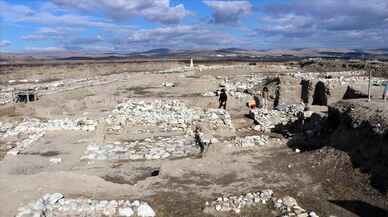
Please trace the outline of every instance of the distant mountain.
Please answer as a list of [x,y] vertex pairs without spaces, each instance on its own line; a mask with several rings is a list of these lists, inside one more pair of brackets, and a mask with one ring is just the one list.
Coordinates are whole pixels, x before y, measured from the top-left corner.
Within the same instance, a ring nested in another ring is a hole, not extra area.
[[238,48],[223,48],[225,49],[219,49],[214,51],[217,52],[223,52],[227,53],[234,52],[245,52],[249,51],[249,50]]
[[379,49],[374,49],[377,51],[387,52],[388,54],[388,48],[383,48]]
[[100,60],[104,59],[109,60],[117,59],[162,58],[187,59],[191,58],[204,59],[233,59],[237,60],[241,59],[250,60],[270,60],[274,59],[285,60],[291,60],[314,57],[327,58],[359,59],[364,58],[388,59],[388,48],[372,49],[324,48],[306,48],[284,49],[262,50],[250,50],[239,48],[207,49],[196,49],[174,50],[166,48],[159,48],[145,51],[126,53],[122,51],[120,52],[84,52],[62,51],[29,52],[19,53],[0,53],[0,58],[2,62],[28,61],[39,60],[87,60]]
[[160,48],[158,49],[154,49],[143,52],[140,53],[145,54],[154,54],[165,55],[170,53],[171,51],[170,49],[166,48]]

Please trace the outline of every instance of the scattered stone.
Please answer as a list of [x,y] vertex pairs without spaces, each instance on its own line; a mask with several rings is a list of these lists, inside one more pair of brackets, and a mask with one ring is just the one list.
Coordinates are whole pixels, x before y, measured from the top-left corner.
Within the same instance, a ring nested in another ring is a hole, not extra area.
[[319,217],[313,212],[309,212],[299,206],[297,202],[294,198],[287,196],[281,199],[274,197],[272,190],[265,190],[258,192],[252,193],[248,193],[244,195],[237,196],[221,197],[212,202],[206,202],[205,204],[207,208],[212,207],[218,212],[233,212],[237,214],[240,213],[242,208],[247,207],[254,206],[260,204],[267,205],[268,208],[275,208],[279,213],[280,211],[280,216],[286,216],[309,217]]
[[51,158],[49,159],[50,163],[56,164],[60,164],[62,161],[62,159],[60,158]]
[[250,136],[242,138],[240,138],[236,139],[235,146],[238,147],[246,148],[249,147],[262,146],[268,143],[269,139],[269,137],[265,135],[260,135],[256,136]]
[[30,203],[25,207],[20,208],[16,217],[43,217],[66,216],[83,216],[106,217],[118,217],[116,216],[125,217],[135,216],[144,217],[154,217],[156,212],[145,202],[136,201],[132,202],[127,200],[110,200],[112,201],[104,200],[80,199],[68,199],[58,192],[54,194],[46,194],[35,202]]
[[286,125],[290,120],[295,119],[297,118],[284,112],[274,110],[256,109],[251,111],[251,116],[255,121],[256,123],[255,130],[265,132],[269,131],[274,128],[278,125],[280,124],[282,125]]
[[199,154],[200,150],[198,146],[197,147],[193,138],[179,137],[156,137],[154,138],[148,138],[144,140],[129,142],[121,144],[107,144],[101,145],[93,144],[88,146],[84,156],[81,157],[81,160],[151,160],[170,159],[190,156],[194,155]]
[[43,121],[36,119],[27,119],[22,122],[13,124],[7,123],[0,123],[0,136],[5,139],[10,138],[17,138],[18,140],[14,148],[7,152],[8,155],[16,155],[28,147],[41,138],[45,135],[47,131],[69,130],[92,131],[96,130],[97,122],[86,118],[82,118],[73,120],[71,119],[53,120]]
[[189,108],[183,103],[177,100],[172,100],[168,99],[164,100],[157,100],[150,102],[129,99],[127,102],[118,105],[111,116],[106,121],[108,124],[121,126],[130,124],[134,124],[146,126],[157,126],[166,130],[164,131],[182,130],[186,131],[191,129],[195,125],[199,123],[207,123],[211,129],[222,127],[233,128],[231,118],[227,111],[220,109],[209,109],[208,111],[204,111],[198,108]]
[[264,77],[259,76],[255,75],[252,75],[251,77],[242,81],[230,81],[226,79],[218,86],[225,88],[228,94],[234,97],[239,98],[252,98],[252,95],[248,93],[248,90],[251,90],[258,86],[262,85],[266,80],[266,78]]
[[305,108],[305,106],[302,102],[301,104],[292,104],[288,105],[282,104],[276,107],[276,110],[279,111],[284,112],[288,114],[295,115],[299,112],[304,112]]
[[165,82],[161,84],[163,85],[161,86],[166,87],[175,87],[175,84],[170,82]]

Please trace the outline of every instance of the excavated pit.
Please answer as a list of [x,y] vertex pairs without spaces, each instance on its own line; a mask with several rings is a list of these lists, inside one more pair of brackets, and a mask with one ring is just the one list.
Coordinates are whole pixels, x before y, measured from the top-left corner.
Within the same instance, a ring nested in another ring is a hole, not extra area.
[[372,185],[384,194],[388,192],[388,141],[388,111],[383,102],[377,102],[369,103],[364,100],[354,100],[350,101],[343,101],[330,106],[328,122],[332,132],[330,136],[330,145],[335,148],[348,153],[352,161],[355,168],[359,168],[364,172],[370,174],[370,180]]

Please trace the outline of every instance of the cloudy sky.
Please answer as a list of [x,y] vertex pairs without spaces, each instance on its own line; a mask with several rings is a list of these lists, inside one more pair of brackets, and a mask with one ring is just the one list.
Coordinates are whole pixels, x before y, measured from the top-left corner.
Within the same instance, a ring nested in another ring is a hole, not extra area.
[[388,48],[388,0],[0,0],[0,50],[16,52],[33,51],[67,51],[125,52],[140,51],[157,48],[184,49],[217,48],[237,47],[248,49],[264,49],[319,48]]

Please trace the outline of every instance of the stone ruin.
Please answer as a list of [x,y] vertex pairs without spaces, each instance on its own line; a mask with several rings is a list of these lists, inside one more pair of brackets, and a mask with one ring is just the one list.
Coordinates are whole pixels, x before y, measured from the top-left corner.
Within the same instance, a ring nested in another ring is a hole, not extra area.
[[237,138],[234,144],[235,147],[240,148],[249,148],[258,146],[262,146],[268,143],[269,141],[269,137],[266,135],[260,135],[256,136],[249,136],[241,138]]
[[256,92],[256,90],[261,90],[264,85],[268,82],[268,78],[260,76],[252,75],[247,79],[245,80],[235,81],[231,81],[227,79],[220,83],[220,87],[224,88],[227,91],[228,95],[239,98],[251,98]]
[[157,137],[155,138],[149,138],[142,140],[127,142],[116,142],[112,144],[93,144],[88,146],[84,156],[81,157],[81,160],[158,160],[171,159],[191,156],[201,153],[193,138],[187,137]]
[[269,132],[273,129],[279,126],[284,126],[297,120],[298,112],[303,112],[305,108],[303,104],[297,104],[293,105],[282,105],[278,106],[278,108],[274,110],[270,110],[260,109],[251,110],[251,116],[254,120],[256,125],[255,130],[263,132]]
[[312,211],[308,211],[299,206],[297,202],[294,198],[287,196],[280,198],[275,197],[272,190],[264,190],[259,192],[249,193],[238,196],[225,196],[219,197],[214,201],[210,202],[206,202],[206,207],[205,211],[210,213],[214,212],[232,212],[237,214],[241,213],[243,208],[252,207],[259,205],[264,205],[268,208],[273,209],[282,217],[286,216],[305,217],[319,217],[316,213]]
[[[181,132],[181,136],[176,136],[152,138],[129,142],[114,142],[111,144],[90,144],[81,159],[86,160],[149,160],[174,158],[191,156],[199,152],[194,139],[193,127],[200,125],[210,131],[219,129],[234,130],[230,116],[226,111],[219,109],[209,109],[205,111],[197,108],[190,108],[180,101],[174,100],[159,100],[148,102],[130,99],[126,102],[118,105],[108,117],[96,120],[86,118],[49,120],[45,121],[37,119],[27,119],[18,123],[0,123],[0,137],[6,140],[16,140],[15,147],[8,151],[8,155],[16,155],[22,152],[45,135],[49,131],[66,130],[95,131],[98,125],[108,125],[112,131],[119,131],[130,126],[141,126],[145,128],[156,128],[162,132],[169,132],[176,131]],[[201,138],[207,144],[217,141],[210,135],[206,135],[202,134]]]
[[65,198],[63,194],[59,193],[52,194],[46,194],[35,202],[32,202],[26,206],[19,208],[19,211],[16,217],[57,217],[80,216],[107,217],[128,217],[132,216],[143,217],[154,217],[156,216],[155,212],[148,203],[136,200],[135,201],[123,200],[107,200],[75,199]]
[[107,124],[124,126],[129,125],[139,125],[149,127],[155,126],[160,128],[164,131],[192,131],[192,129],[195,125],[202,124],[206,125],[210,129],[226,128],[232,130],[233,130],[231,118],[227,111],[220,109],[209,109],[205,111],[198,108],[188,108],[182,101],[171,99],[148,101],[128,99],[130,100],[118,105],[111,115],[106,120]]
[[147,101],[130,99],[118,105],[104,122],[112,129],[119,131],[129,126],[138,126],[149,130],[151,128],[159,132],[179,132],[180,135],[148,138],[140,140],[124,142],[114,142],[106,144],[90,144],[81,159],[90,161],[95,160],[156,160],[171,159],[192,156],[200,153],[201,151],[195,139],[193,130],[197,125],[205,128],[208,134],[200,133],[200,139],[207,145],[217,141],[210,132],[222,129],[230,130],[234,131],[230,115],[225,110],[219,109],[214,109],[202,110],[198,108],[189,108],[181,101],[170,99]]
[[94,131],[96,127],[97,123],[95,121],[85,118],[76,119],[74,120],[65,118],[67,119],[63,119],[51,120],[44,121],[37,119],[27,119],[19,123],[0,123],[0,138],[7,139],[16,139],[17,141],[14,148],[7,152],[10,155],[16,155],[23,151],[45,135],[48,131],[71,130]]

